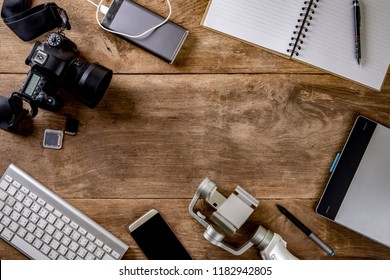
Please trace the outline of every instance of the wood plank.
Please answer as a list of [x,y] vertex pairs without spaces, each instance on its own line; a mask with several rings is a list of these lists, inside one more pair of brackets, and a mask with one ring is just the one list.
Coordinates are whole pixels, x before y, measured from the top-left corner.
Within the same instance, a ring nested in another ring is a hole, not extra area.
[[[375,93],[329,75],[160,75],[152,76],[146,75],[124,76],[115,76],[111,87],[101,104],[94,111],[72,99],[69,94],[64,94],[66,107],[58,114],[41,110],[26,131],[32,130],[28,137],[1,132],[2,144],[6,149],[0,166],[3,170],[11,162],[16,162],[68,198],[96,198],[191,197],[195,186],[207,175],[222,185],[230,186],[239,183],[256,196],[265,198],[284,197],[319,198],[328,176],[328,169],[336,152],[341,149],[356,116],[362,114],[390,126],[389,104],[390,95]],[[66,136],[62,151],[55,151],[42,148],[43,129],[64,129],[65,117],[69,112],[81,121],[79,133],[74,137]],[[24,79],[23,75],[2,75],[0,81],[4,90],[9,92]],[[385,92],[389,91],[389,84],[385,85]]]
[[[285,201],[281,200],[262,200],[261,204],[243,227],[234,237],[226,238],[229,243],[238,247],[242,245],[248,240],[259,225],[279,234],[287,241],[288,248],[293,254],[302,259],[386,259],[390,257],[389,249],[370,240],[332,223],[316,215],[312,210],[315,201],[303,199]],[[235,256],[209,243],[203,236],[204,228],[189,216],[188,209],[189,200],[175,199],[140,199],[88,200],[78,199],[69,201],[100,224],[108,229],[130,246],[124,258],[129,259],[145,259],[144,255],[127,231],[128,225],[150,209],[155,208],[159,210],[172,228],[178,237],[194,259],[223,260],[232,260],[236,259],[247,260],[260,258],[257,248],[253,247],[240,256]],[[289,221],[277,210],[275,203],[282,204],[303,221],[308,224],[317,235],[329,244],[335,251],[335,257],[330,257]],[[0,255],[7,259],[24,259],[26,257],[10,246],[5,245],[2,241],[0,245]]]

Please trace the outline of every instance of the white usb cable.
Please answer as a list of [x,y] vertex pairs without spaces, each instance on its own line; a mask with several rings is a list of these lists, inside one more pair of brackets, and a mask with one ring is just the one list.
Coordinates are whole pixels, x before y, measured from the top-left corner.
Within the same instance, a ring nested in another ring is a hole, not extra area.
[[96,15],[95,13],[97,23],[102,29],[108,32],[119,35],[131,38],[139,38],[153,31],[166,23],[169,19],[171,17],[172,11],[170,0],[166,0],[169,10],[168,16],[162,22],[155,26],[138,35],[132,35],[119,32],[109,29],[103,26],[100,22],[99,17],[99,13],[106,14],[109,8],[109,7],[106,6],[102,4],[104,0],[101,0],[98,5],[91,0],[86,0],[90,3],[93,4],[96,8]]

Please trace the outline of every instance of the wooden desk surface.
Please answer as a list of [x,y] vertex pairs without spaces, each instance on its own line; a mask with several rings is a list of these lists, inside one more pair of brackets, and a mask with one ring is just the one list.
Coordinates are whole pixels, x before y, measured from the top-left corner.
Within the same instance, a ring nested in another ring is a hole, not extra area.
[[[0,131],[1,156],[0,167],[1,173],[13,162],[80,209],[129,245],[125,259],[144,259],[143,255],[127,231],[127,225],[152,208],[159,209],[194,259],[259,259],[257,249],[252,248],[241,256],[234,256],[212,245],[203,238],[204,228],[189,215],[187,208],[198,186],[206,176],[218,184],[218,190],[227,197],[238,184],[261,201],[259,206],[233,242],[238,245],[242,244],[260,224],[283,236],[291,252],[301,259],[326,259],[330,258],[277,210],[277,203],[285,206],[311,228],[336,251],[333,259],[390,259],[390,249],[376,243],[318,216],[314,211],[329,176],[328,171],[336,153],[341,149],[356,117],[361,114],[390,126],[390,81],[388,77],[380,93],[328,74],[312,67],[283,58],[241,42],[202,28],[200,23],[208,1],[172,1],[173,21],[189,29],[190,33],[174,65],[168,64],[113,35],[102,30],[95,24],[95,8],[86,1],[55,1],[67,10],[73,28],[65,34],[76,43],[83,57],[90,62],[99,62],[115,72],[109,91],[96,109],[90,109],[74,100],[70,94],[61,94],[65,100],[65,107],[58,114],[41,110],[26,131],[29,135],[19,135]],[[2,23],[0,27],[0,73],[1,95],[8,96],[22,84],[30,68],[23,63],[34,42],[22,42]],[[63,130],[67,113],[81,120],[77,136],[65,136],[62,150],[49,150],[42,147],[43,132],[47,128]],[[24,255],[0,240],[0,259],[25,259]],[[151,1],[138,1],[162,14],[166,13],[165,0]],[[33,1],[34,5],[44,1]]]

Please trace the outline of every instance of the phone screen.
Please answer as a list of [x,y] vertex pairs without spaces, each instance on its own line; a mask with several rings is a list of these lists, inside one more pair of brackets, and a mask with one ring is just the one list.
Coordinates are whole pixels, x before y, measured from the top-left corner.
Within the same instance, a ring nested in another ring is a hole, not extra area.
[[[146,214],[129,227],[130,233],[145,255],[150,260],[191,260],[192,258],[175,235],[160,213],[153,209]],[[133,227],[134,224],[137,224],[136,228]]]

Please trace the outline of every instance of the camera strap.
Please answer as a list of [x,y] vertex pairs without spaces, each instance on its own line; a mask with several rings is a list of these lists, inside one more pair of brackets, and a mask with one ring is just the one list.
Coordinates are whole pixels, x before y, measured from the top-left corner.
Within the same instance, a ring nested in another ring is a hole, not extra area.
[[57,27],[62,27],[70,30],[70,27],[68,17],[64,9],[60,8],[54,3],[45,3],[31,8],[27,6],[27,2],[31,2],[24,0],[4,0],[1,12],[1,16],[5,24],[20,38],[24,41],[28,41],[34,39],[43,34]]

